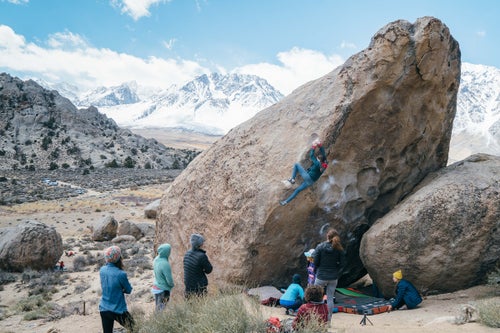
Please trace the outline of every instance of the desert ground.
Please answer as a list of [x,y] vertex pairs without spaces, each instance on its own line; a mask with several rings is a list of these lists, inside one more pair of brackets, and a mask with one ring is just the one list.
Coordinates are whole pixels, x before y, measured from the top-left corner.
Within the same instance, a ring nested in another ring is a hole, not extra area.
[[[30,202],[11,206],[0,206],[0,228],[13,226],[25,220],[36,220],[55,227],[63,239],[64,249],[76,251],[76,255],[72,257],[61,256],[67,269],[58,275],[59,282],[52,292],[51,302],[58,305],[57,313],[48,319],[24,320],[22,314],[14,310],[17,303],[28,296],[30,289],[29,275],[34,273],[17,274],[16,281],[2,285],[0,291],[0,333],[92,333],[102,332],[98,310],[100,291],[98,258],[102,258],[102,250],[112,243],[96,243],[91,240],[91,229],[94,223],[111,214],[118,222],[126,220],[137,223],[147,223],[154,226],[155,221],[144,217],[144,209],[151,202],[161,197],[169,183],[155,185],[139,186],[105,192],[89,191],[82,195],[60,200]],[[477,322],[468,322],[461,325],[454,324],[463,313],[462,308],[466,305],[475,305],[479,301],[486,299],[500,303],[500,286],[483,285],[447,294],[426,296],[420,307],[414,310],[402,310],[370,316],[366,326],[361,324],[362,315],[334,313],[328,332],[344,333],[365,332],[433,332],[453,333],[458,332],[478,333],[485,332],[498,332],[498,329],[486,327]],[[127,303],[133,314],[136,309],[145,314],[153,313],[154,304],[150,289],[152,281],[152,264],[154,235],[150,234],[133,245],[127,245],[127,253],[131,253],[130,257],[143,259],[132,272],[128,272],[129,279],[134,289],[131,295],[127,295]],[[283,319],[288,318],[283,308],[277,307],[261,306],[263,317],[277,316]],[[94,263],[76,269],[76,261],[83,258],[96,258]],[[172,291],[172,302],[182,300],[183,290],[178,287]],[[197,146],[209,143],[203,137],[202,142],[190,143]],[[209,288],[215,288],[217,282],[209,279]],[[114,331],[124,332],[117,323]],[[183,281],[176,281],[177,286],[181,285]]]

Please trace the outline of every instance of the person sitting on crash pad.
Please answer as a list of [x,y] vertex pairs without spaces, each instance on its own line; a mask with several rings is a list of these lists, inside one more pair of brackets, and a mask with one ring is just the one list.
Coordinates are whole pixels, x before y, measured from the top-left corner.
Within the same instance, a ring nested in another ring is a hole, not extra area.
[[396,297],[392,300],[388,310],[404,308],[405,305],[407,309],[414,309],[423,301],[419,293],[412,283],[405,279],[403,279],[403,275],[401,269],[393,273],[393,280],[396,285],[396,289],[395,291]]

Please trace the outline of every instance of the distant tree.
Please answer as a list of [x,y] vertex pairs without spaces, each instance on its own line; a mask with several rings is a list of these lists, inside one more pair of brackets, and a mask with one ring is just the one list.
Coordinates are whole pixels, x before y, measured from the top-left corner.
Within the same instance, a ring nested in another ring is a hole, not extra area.
[[149,161],[145,163],[144,168],[145,169],[152,169],[151,163]]
[[105,167],[110,168],[118,168],[119,166],[116,160],[117,159],[113,159],[112,161],[105,164]]
[[49,170],[55,170],[59,168],[59,167],[55,162],[51,162],[49,166]]
[[62,168],[67,169],[71,166],[70,165],[66,163],[63,163],[62,166]]
[[127,168],[134,168],[136,163],[129,155],[125,160],[123,164],[124,167]]

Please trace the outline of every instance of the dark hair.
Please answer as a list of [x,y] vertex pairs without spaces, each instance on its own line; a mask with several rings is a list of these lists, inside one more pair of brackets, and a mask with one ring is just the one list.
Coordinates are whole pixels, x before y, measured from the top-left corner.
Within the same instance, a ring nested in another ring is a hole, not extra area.
[[327,239],[331,244],[333,248],[339,250],[339,251],[343,251],[344,249],[341,243],[340,236],[336,229],[330,229],[327,234]]
[[323,302],[324,288],[318,285],[310,285],[306,288],[305,292],[305,296],[304,297],[306,302]]

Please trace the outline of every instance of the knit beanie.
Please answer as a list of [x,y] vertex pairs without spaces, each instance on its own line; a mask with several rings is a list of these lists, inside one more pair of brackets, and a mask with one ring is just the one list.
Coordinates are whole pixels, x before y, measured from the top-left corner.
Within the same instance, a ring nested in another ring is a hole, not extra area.
[[117,263],[119,260],[121,256],[121,249],[117,246],[112,246],[106,249],[105,249],[104,253],[106,262],[111,263]]
[[399,270],[393,273],[393,277],[399,280],[401,280],[403,277],[402,272],[403,271]]
[[294,274],[292,280],[293,283],[300,284],[301,280],[301,278],[299,274]]
[[202,235],[198,234],[192,234],[190,238],[191,246],[192,244],[193,249],[197,249],[201,247],[203,245],[204,241],[204,239]]

